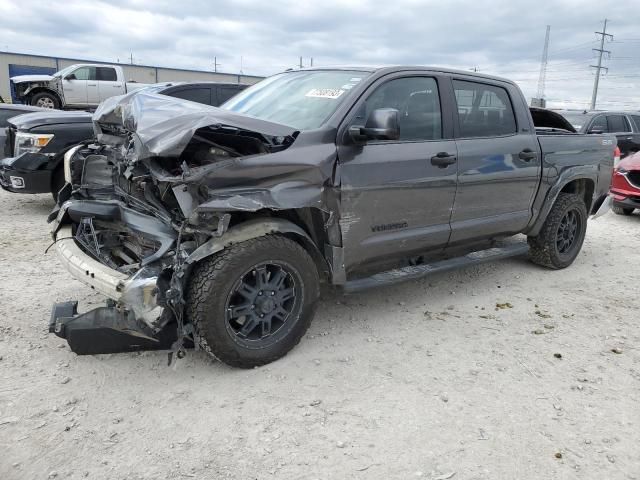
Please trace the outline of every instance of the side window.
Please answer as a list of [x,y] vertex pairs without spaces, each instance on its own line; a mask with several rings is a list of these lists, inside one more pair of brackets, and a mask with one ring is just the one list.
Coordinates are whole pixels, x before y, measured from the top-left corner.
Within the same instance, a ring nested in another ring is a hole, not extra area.
[[636,132],[640,132],[640,115],[631,115],[631,118],[632,120],[635,124],[635,130]]
[[603,133],[607,133],[610,131],[607,124],[607,120],[604,115],[600,115],[595,118],[589,128],[588,133],[595,131],[599,131]]
[[624,115],[608,115],[607,119],[609,130],[609,132],[614,133],[631,132],[631,129]]
[[96,67],[81,67],[72,72],[76,80],[96,80]]
[[218,86],[218,100],[220,106],[222,104],[240,92],[244,88],[233,86]]
[[517,133],[517,128],[513,108],[508,93],[504,88],[490,85],[473,82],[454,80],[453,83],[457,105],[461,137],[487,137],[507,135]]
[[392,108],[398,110],[400,127],[400,140],[436,140],[442,138],[442,120],[439,96],[437,84],[433,78],[423,77],[409,77],[392,80],[378,87],[367,99],[365,103],[365,120],[373,110],[384,108]]
[[179,98],[202,104],[210,105],[211,101],[211,89],[207,87],[205,88],[188,88],[182,89],[167,93],[168,96]]
[[114,68],[106,67],[97,67],[96,70],[97,80],[104,81],[117,81],[117,77],[116,72]]

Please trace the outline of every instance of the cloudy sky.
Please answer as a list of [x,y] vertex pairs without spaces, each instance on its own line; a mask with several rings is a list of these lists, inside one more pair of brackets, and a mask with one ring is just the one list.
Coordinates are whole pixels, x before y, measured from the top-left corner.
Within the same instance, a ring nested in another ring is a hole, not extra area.
[[406,64],[447,66],[506,76],[518,82],[528,98],[535,95],[546,25],[551,25],[551,39],[545,96],[549,106],[583,108],[590,102],[594,76],[594,48],[599,48],[595,30],[601,31],[604,17],[610,20],[607,30],[615,36],[604,47],[612,53],[603,63],[610,71],[601,81],[598,106],[602,108],[640,109],[640,28],[637,21],[640,0],[566,0],[560,1],[478,0],[328,0],[309,2],[302,0],[113,0],[106,2],[91,0],[68,0],[64,2],[33,0],[0,0],[0,50],[114,62],[128,62],[132,53],[134,63],[211,70],[216,56],[220,71],[260,75],[269,75],[297,65],[301,56],[306,67],[313,56],[315,65],[376,64]]

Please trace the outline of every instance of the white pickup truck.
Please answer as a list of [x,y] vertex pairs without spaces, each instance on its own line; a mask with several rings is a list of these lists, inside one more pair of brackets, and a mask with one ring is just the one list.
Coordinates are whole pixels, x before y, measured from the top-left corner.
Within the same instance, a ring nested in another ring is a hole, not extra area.
[[74,64],[51,75],[29,75],[15,76],[10,79],[15,88],[17,98],[24,103],[45,108],[84,109],[95,107],[107,98],[123,94],[147,86],[147,84],[125,81],[124,72],[122,66],[99,64]]

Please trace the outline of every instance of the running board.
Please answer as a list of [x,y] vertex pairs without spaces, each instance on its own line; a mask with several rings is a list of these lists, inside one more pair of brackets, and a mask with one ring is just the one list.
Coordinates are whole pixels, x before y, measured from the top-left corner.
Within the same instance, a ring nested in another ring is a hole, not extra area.
[[375,274],[371,276],[347,281],[342,287],[345,293],[353,293],[380,286],[385,286],[421,278],[433,274],[461,268],[501,259],[527,254],[529,248],[526,241],[511,244],[501,247],[496,247],[470,253],[466,255],[447,259],[428,264],[404,267]]

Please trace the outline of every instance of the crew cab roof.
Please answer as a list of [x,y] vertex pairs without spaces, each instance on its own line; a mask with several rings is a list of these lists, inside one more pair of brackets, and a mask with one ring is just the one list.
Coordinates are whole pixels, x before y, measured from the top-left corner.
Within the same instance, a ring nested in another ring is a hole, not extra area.
[[416,71],[434,73],[441,73],[471,77],[514,84],[514,82],[503,77],[484,74],[471,71],[453,69],[433,66],[412,66],[408,65],[386,66],[341,65],[337,66],[311,67],[292,70],[293,71],[343,70],[350,71],[359,71],[378,74],[377,75],[407,71],[415,72]]

